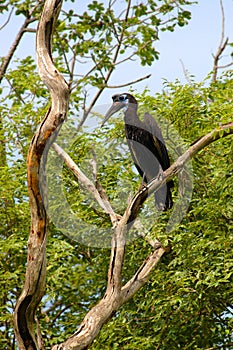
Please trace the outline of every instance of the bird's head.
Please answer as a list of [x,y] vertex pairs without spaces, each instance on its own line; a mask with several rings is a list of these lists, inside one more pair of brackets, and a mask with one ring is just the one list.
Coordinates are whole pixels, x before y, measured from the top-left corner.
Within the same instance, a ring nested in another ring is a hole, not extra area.
[[135,106],[137,109],[137,100],[131,94],[127,93],[124,93],[120,94],[116,94],[112,96],[113,103],[107,112],[101,125],[102,127],[106,121],[114,114],[119,111],[119,110],[124,108],[126,111],[129,107],[130,106]]

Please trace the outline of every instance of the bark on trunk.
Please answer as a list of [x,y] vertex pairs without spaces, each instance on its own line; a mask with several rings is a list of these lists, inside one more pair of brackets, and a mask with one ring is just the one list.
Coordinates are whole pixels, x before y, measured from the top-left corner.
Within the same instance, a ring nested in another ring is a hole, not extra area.
[[37,35],[37,57],[40,76],[49,89],[51,94],[51,106],[45,118],[39,127],[31,142],[28,154],[27,163],[27,174],[31,216],[31,226],[28,244],[28,251],[25,284],[16,306],[14,314],[14,326],[16,336],[20,350],[27,349],[39,349],[43,348],[43,342],[41,338],[40,332],[35,330],[35,315],[37,307],[40,302],[45,290],[46,268],[46,249],[48,221],[46,210],[46,201],[47,191],[45,167],[48,152],[51,145],[54,141],[66,116],[68,110],[69,92],[68,86],[64,79],[59,73],[53,63],[51,53],[51,41],[53,28],[61,7],[61,2],[56,0],[50,0],[45,3],[44,9],[38,26]]

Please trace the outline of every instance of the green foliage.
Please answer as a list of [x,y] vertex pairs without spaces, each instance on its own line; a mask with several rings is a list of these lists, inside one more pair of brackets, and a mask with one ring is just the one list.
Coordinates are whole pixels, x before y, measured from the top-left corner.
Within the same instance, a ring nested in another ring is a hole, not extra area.
[[[166,229],[169,213],[156,217],[153,201],[147,201],[139,217],[144,224],[150,219],[156,221],[149,233],[151,237],[157,237],[165,244],[172,243],[172,252],[163,257],[146,286],[105,325],[99,336],[92,345],[92,349],[194,349],[203,349],[232,343],[232,239],[233,204],[232,199],[233,149],[231,136],[218,140],[201,151],[192,162],[194,182],[194,190],[188,212],[179,227],[168,233]],[[114,7],[95,1],[86,4],[82,12],[76,10],[74,4],[67,1],[56,30],[54,52],[56,65],[69,79],[74,92],[71,98],[70,115],[74,115],[86,105],[86,91],[90,87],[102,89],[108,84],[107,77],[115,67],[115,63],[125,59],[135,53],[142,65],[151,65],[159,54],[155,46],[160,31],[173,31],[175,27],[185,25],[190,18],[187,6],[190,2],[181,0],[174,2],[150,0],[146,3],[133,3],[126,20],[127,1],[122,3],[122,8]],[[30,224],[30,216],[26,182],[26,157],[30,140],[49,107],[49,96],[37,73],[34,59],[28,56],[14,60],[5,74],[0,93],[0,186],[1,190],[0,205],[1,266],[0,283],[0,349],[17,349],[13,334],[12,315],[15,303],[23,287],[25,273],[27,240]],[[38,311],[38,316],[47,347],[63,340],[74,332],[86,313],[104,295],[110,250],[89,247],[67,237],[51,222],[47,251],[48,261],[47,289]],[[178,81],[174,83],[166,82],[162,93],[153,96],[147,91],[138,96],[141,115],[146,109],[153,114],[162,127],[173,160],[190,144],[200,137],[232,119],[232,95],[233,81],[231,73],[227,73],[214,83],[194,83],[182,86]],[[125,141],[122,117],[111,119],[105,128],[84,132],[77,132],[77,137],[69,149],[69,153],[88,177],[93,180],[93,167],[90,162],[96,157],[98,166],[97,176],[118,213],[122,214],[127,204],[128,195],[135,193],[141,182],[133,166]],[[110,220],[77,181],[65,166],[62,171],[63,186],[67,201],[80,220],[101,227],[110,227]],[[142,239],[134,239],[127,244],[126,261],[123,272],[125,281],[132,276],[151,251],[151,247]],[[36,2],[11,1],[0,5],[0,11],[5,12],[13,7],[16,14],[25,19]],[[68,62],[73,59],[79,63],[79,72],[73,71]],[[174,201],[179,197],[178,182],[175,178]],[[37,19],[43,5],[39,4],[32,19]],[[178,132],[180,136],[177,144],[173,142]],[[116,50],[120,53],[114,62]],[[83,235],[92,234],[84,229]],[[58,209],[62,207],[62,203],[56,203]]]
[[[233,268],[232,255],[233,233],[232,229],[233,217],[233,194],[232,189],[233,159],[232,138],[228,137],[220,140],[210,145],[197,155],[193,161],[194,189],[191,203],[187,214],[177,229],[169,234],[169,240],[172,244],[172,252],[164,257],[155,270],[147,286],[140,291],[104,328],[93,344],[92,349],[104,349],[113,348],[132,349],[137,347],[141,349],[203,349],[210,348],[217,344],[232,344],[232,294]],[[166,83],[164,92],[153,97],[149,96],[147,92],[141,96],[141,102],[150,110],[155,109],[157,115],[172,122],[183,136],[188,144],[222,124],[232,120],[232,101],[229,97],[233,82],[231,75],[222,77],[216,84],[205,87],[201,84],[197,84],[182,86],[178,81],[172,84]],[[127,247],[126,267],[127,277],[131,276],[148,253],[148,248],[140,241],[136,241]],[[160,218],[150,233],[166,243],[166,234],[164,228],[164,219]]]
[[[75,7],[67,1],[65,9],[59,19],[59,23],[55,35],[54,51],[61,58],[65,53],[68,58],[72,57],[82,64],[82,75],[78,79],[79,87],[86,89],[88,84],[97,88],[102,89],[108,85],[109,75],[115,68],[115,64],[123,63],[126,59],[139,58],[141,65],[145,66],[150,65],[159,58],[159,53],[156,49],[156,43],[158,39],[160,31],[172,31],[178,26],[184,26],[191,19],[191,14],[187,9],[192,2],[186,1],[178,1],[179,5],[174,3],[168,4],[165,0],[158,4],[153,1],[149,1],[145,3],[123,1],[119,8],[119,4],[104,3],[93,1],[83,6],[83,13],[77,12]],[[66,61],[64,68],[66,72],[70,77],[71,70]],[[77,82],[72,75],[71,80],[74,85]]]
[[[165,244],[172,243],[172,252],[164,257],[152,276],[149,283],[105,326],[92,346],[93,349],[121,348],[126,349],[142,348],[179,349],[204,349],[220,343],[231,343],[232,325],[232,310],[230,306],[232,298],[232,267],[231,249],[233,237],[232,232],[232,194],[231,177],[233,168],[232,149],[232,141],[229,137],[221,139],[205,148],[193,161],[194,190],[192,200],[187,214],[177,229],[168,234],[165,230],[169,214],[164,214],[158,218],[150,233],[150,237],[157,237]],[[189,144],[218,126],[231,120],[231,101],[228,96],[232,88],[232,77],[225,75],[215,84],[206,87],[202,84],[182,85],[178,82],[166,84],[164,92],[153,97],[147,91],[138,98],[142,107],[138,113],[148,110],[160,120],[167,121],[167,125],[176,128],[183,137],[183,141],[172,154],[178,156],[185,143]],[[111,120],[104,130],[98,130],[78,136],[70,149],[71,156],[91,179],[93,170],[89,162],[93,157],[93,147],[99,163],[98,178],[114,204],[119,190],[123,189],[127,197],[130,192],[127,184],[131,181],[132,188],[137,189],[140,180],[133,170],[124,138],[122,117]],[[108,255],[108,251],[89,248],[90,263],[84,264],[82,253],[80,263],[64,282],[68,284],[67,293],[73,290],[73,296],[68,295],[72,299],[78,300],[76,285],[72,279],[72,275],[79,277],[86,274],[87,285],[93,283],[93,288],[89,295],[86,291],[82,298],[87,296],[86,307],[91,307],[90,299],[95,303],[104,292]],[[73,210],[79,213],[80,219],[101,227],[108,225],[109,220],[94,203],[87,200],[88,194],[78,184],[68,170],[64,169],[63,173],[66,195]],[[150,252],[151,248],[140,238],[128,244],[124,272],[124,281],[128,280]],[[75,309],[69,308],[72,316],[64,315],[54,323],[54,339],[60,339],[59,327],[67,327],[67,334],[71,334],[73,329],[68,327],[70,323],[75,324],[79,323],[86,310],[80,307],[78,316]],[[73,249],[66,248],[70,250],[67,256],[61,249],[59,268],[55,263],[54,275],[49,278],[48,286],[60,280],[63,284],[69,258],[73,260]],[[120,214],[128,201],[122,200],[115,208]],[[147,204],[141,214],[141,220],[148,220]],[[67,292],[65,286],[59,290],[59,297]],[[176,187],[173,192],[175,202],[178,195]],[[91,283],[86,268],[92,274]],[[103,272],[100,279],[97,269]],[[153,213],[154,209],[153,205],[148,210]]]
[[23,279],[25,274],[26,254],[26,245],[30,221],[29,206],[26,199],[25,176],[25,163],[16,161],[9,167],[5,165],[0,167],[0,185],[1,189],[0,204],[0,219],[1,223],[0,234],[1,240],[0,257],[0,291],[1,299],[0,312],[1,316],[0,319],[0,343],[2,349],[8,349],[13,348],[15,342],[12,336],[13,332],[12,317],[16,299],[20,295],[23,285]]

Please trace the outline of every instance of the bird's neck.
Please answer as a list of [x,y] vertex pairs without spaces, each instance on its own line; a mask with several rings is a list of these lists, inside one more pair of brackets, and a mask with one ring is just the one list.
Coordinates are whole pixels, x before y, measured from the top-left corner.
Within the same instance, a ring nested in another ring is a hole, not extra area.
[[124,114],[124,120],[126,124],[130,124],[134,125],[135,123],[135,122],[139,121],[139,118],[137,112],[137,107],[136,105],[132,105],[132,107],[130,104]]

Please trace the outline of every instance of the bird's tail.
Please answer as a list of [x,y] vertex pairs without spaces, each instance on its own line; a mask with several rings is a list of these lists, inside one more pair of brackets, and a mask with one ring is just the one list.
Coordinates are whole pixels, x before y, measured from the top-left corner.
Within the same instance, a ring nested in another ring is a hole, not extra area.
[[160,211],[165,211],[172,208],[173,204],[172,196],[171,191],[172,186],[173,188],[173,182],[171,181],[161,187],[160,189],[156,191],[154,195],[155,199],[156,206],[159,212]]

